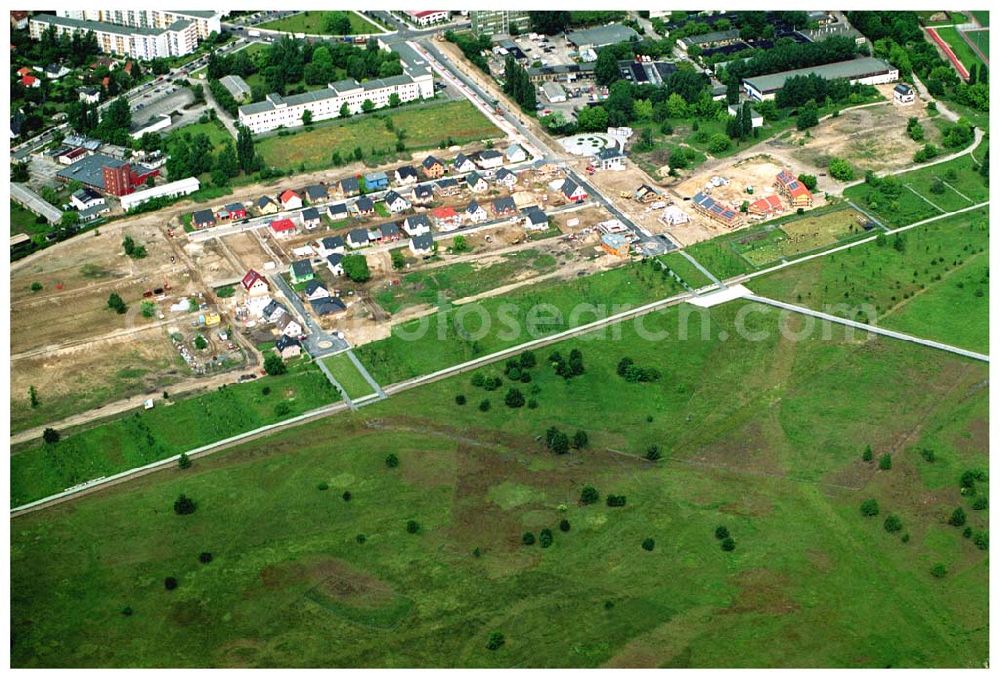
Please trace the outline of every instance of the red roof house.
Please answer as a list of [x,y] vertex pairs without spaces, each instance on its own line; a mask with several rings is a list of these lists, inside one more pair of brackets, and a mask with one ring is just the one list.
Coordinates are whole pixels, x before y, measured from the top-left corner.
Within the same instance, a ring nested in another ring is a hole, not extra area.
[[776,177],[775,186],[779,192],[786,196],[793,206],[811,206],[813,203],[813,198],[811,192],[794,176],[787,170],[782,170]]
[[293,209],[301,208],[303,204],[300,196],[294,191],[289,189],[281,193],[278,198],[284,209],[288,210]]
[[438,225],[440,229],[445,230],[455,228],[461,225],[462,217],[451,207],[446,206],[435,208],[431,211],[431,215]]
[[779,198],[776,194],[765,197],[761,197],[749,204],[748,212],[757,215],[768,216],[782,212],[782,206]]
[[41,81],[34,76],[30,75],[24,75],[20,80],[21,84],[25,87],[34,88],[40,87]]
[[267,280],[259,273],[252,269],[250,269],[241,281],[241,283],[248,295],[252,296],[265,295],[268,293],[268,287]]
[[32,73],[32,68],[25,66],[27,67],[21,67],[17,72],[17,76],[23,77]]
[[286,237],[294,235],[297,231],[297,227],[291,219],[285,218],[277,220],[271,222],[270,226],[273,232],[277,235]]

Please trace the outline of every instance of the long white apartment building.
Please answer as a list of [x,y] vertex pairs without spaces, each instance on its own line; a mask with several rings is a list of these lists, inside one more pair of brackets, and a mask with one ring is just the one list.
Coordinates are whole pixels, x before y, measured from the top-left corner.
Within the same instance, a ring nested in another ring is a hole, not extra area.
[[178,21],[189,21],[193,23],[199,40],[206,39],[212,32],[221,33],[221,19],[225,13],[213,10],[195,11],[186,11],[147,9],[127,9],[89,10],[57,10],[55,14],[61,17],[105,23],[138,28],[166,29]]
[[398,95],[401,103],[434,97],[433,77],[429,67],[416,51],[404,44],[392,46],[400,55],[404,71],[401,75],[369,80],[360,83],[352,79],[347,79],[328,84],[327,88],[285,97],[273,92],[263,100],[239,107],[239,123],[255,134],[263,133],[280,128],[290,128],[302,125],[302,113],[309,111],[314,122],[339,117],[341,108],[346,104],[351,115],[363,112],[364,101],[371,101],[375,108],[386,108],[393,93]]
[[54,27],[57,35],[93,32],[103,53],[121,55],[143,60],[181,56],[194,52],[198,44],[198,34],[195,24],[189,20],[178,20],[164,28],[132,27],[75,18],[41,14],[31,16],[29,23],[29,33],[32,39],[38,40],[49,27]]

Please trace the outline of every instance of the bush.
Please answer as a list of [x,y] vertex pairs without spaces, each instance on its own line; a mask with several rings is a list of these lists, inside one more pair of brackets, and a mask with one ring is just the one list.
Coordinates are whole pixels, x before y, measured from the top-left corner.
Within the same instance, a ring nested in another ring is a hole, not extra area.
[[930,572],[932,576],[939,579],[945,577],[947,573],[947,569],[945,565],[938,563],[931,568]]
[[466,403],[466,398],[464,395],[460,394],[455,396],[455,403],[460,406],[465,405]]
[[121,612],[122,615],[128,617],[132,615],[134,611],[133,610],[131,606],[126,606]]
[[863,461],[869,462],[873,460],[873,453],[872,449],[870,445],[867,445],[861,457]]
[[655,547],[655,541],[651,538],[647,538],[642,541],[641,545],[644,550],[648,551],[652,551]]
[[171,591],[177,588],[178,582],[176,578],[172,576],[169,576],[164,579],[164,587],[167,591]]
[[391,453],[386,456],[385,461],[386,466],[390,468],[394,468],[399,466],[399,461],[398,457],[395,453]]
[[284,362],[280,356],[270,352],[265,358],[264,365],[264,369],[267,374],[271,376],[285,374],[287,372],[287,368]]
[[360,544],[364,544],[366,541],[366,535],[362,533],[359,533],[355,538],[357,543]]
[[650,461],[656,461],[662,458],[662,454],[660,446],[654,444],[647,448],[645,458]]
[[208,552],[201,552],[198,558],[199,562],[203,564],[208,564],[212,562],[213,558],[212,553]]
[[488,640],[486,646],[488,650],[496,650],[503,646],[505,642],[505,636],[500,632],[491,632],[488,637]]
[[626,497],[623,495],[608,495],[606,499],[606,503],[608,507],[624,507],[626,504]]
[[352,495],[350,491],[345,491],[342,495],[343,501],[347,502],[351,501],[352,497]]
[[570,522],[565,518],[560,521],[559,525],[559,529],[564,532],[570,531],[571,527]]
[[185,453],[181,453],[178,459],[178,465],[180,469],[188,469],[192,464],[189,456]]
[[967,526],[962,532],[962,536],[966,538],[971,538],[973,533],[972,528]]
[[983,496],[979,496],[973,501],[971,506],[973,510],[985,510],[988,506],[988,501],[987,497]]
[[977,547],[984,551],[988,550],[989,545],[988,542],[988,532],[984,531],[980,531],[975,534],[974,542]]
[[599,492],[592,486],[587,485],[581,490],[580,503],[584,505],[589,505],[595,503],[599,500]]
[[929,463],[935,462],[936,456],[934,450],[926,448],[922,448],[920,452],[922,458]]
[[878,466],[880,470],[890,470],[892,467],[892,461],[891,454],[885,453],[880,457]]
[[173,507],[176,514],[181,515],[186,515],[194,513],[196,509],[196,505],[194,501],[182,493],[174,503]]
[[853,167],[845,160],[833,157],[829,160],[828,169],[832,177],[841,181],[848,181],[853,180],[855,175]]
[[420,530],[420,526],[418,522],[412,519],[407,521],[406,526],[406,531],[411,534],[417,534]]
[[884,521],[884,528],[887,532],[892,533],[899,532],[902,528],[902,522],[900,518],[893,514],[889,514]]
[[873,498],[865,500],[861,505],[860,508],[862,515],[870,517],[877,516],[879,513],[879,503]]
[[329,489],[329,485],[326,481],[318,483],[317,488],[320,491],[325,491]]
[[719,525],[715,530],[715,536],[717,540],[723,540],[730,536],[730,533],[726,527]]
[[953,526],[958,527],[965,525],[966,521],[966,515],[964,510],[960,507],[959,507],[954,510],[949,519],[948,523]]
[[817,186],[817,180],[816,176],[812,175],[804,174],[800,174],[797,179],[808,189],[811,191],[815,190]]
[[483,399],[478,406],[478,409],[483,412],[489,411],[491,405],[489,399]]
[[45,428],[43,432],[43,440],[46,444],[50,444],[50,445],[58,443],[60,439],[60,435],[59,432],[52,428]]
[[551,530],[547,528],[543,528],[539,534],[539,544],[541,548],[548,548],[553,542],[553,534]]
[[522,544],[529,546],[535,544],[535,535],[531,532],[525,532],[522,536]]
[[732,537],[728,537],[721,541],[721,547],[723,551],[728,552],[732,552],[736,546],[735,541]]
[[577,430],[572,439],[572,444],[573,448],[577,449],[581,449],[587,446],[589,441],[588,435],[585,431]]
[[524,396],[521,391],[515,388],[510,388],[505,397],[505,403],[508,407],[517,408],[524,406],[526,401]]

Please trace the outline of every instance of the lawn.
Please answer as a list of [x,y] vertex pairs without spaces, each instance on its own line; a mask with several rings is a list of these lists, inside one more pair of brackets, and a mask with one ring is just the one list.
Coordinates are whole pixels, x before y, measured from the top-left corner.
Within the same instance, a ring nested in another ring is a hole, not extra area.
[[484,265],[472,262],[465,262],[431,268],[402,275],[397,285],[386,285],[376,292],[376,301],[391,315],[409,307],[423,305],[445,307],[452,301],[485,292],[527,277],[540,275],[553,271],[557,265],[553,255],[534,249],[527,249],[501,256],[500,261]]
[[[952,27],[944,27],[936,29],[941,38],[951,47],[955,54],[967,69],[970,69],[974,64],[982,67],[983,63],[981,59],[969,45],[964,40],[957,29]],[[988,44],[988,33],[987,31],[986,41]]]
[[985,27],[989,27],[989,11],[971,11],[971,13],[979,23],[980,25]]
[[23,232],[29,236],[43,236],[53,229],[44,219],[27,210],[12,200],[10,202],[10,232],[12,236]]
[[167,137],[166,143],[169,145],[175,138],[185,134],[189,134],[193,137],[199,134],[206,134],[211,142],[214,152],[220,151],[224,146],[226,142],[232,142],[235,146],[235,140],[221,121],[216,119],[203,123],[195,123],[172,131]]
[[316,126],[313,130],[283,135],[274,135],[257,141],[257,150],[269,166],[285,169],[304,167],[308,170],[330,167],[333,152],[338,152],[345,158],[350,158],[357,147],[367,154],[373,149],[392,150],[396,142],[396,134],[385,126],[384,118],[392,118],[394,130],[405,130],[407,150],[435,148],[450,138],[455,145],[499,136],[499,131],[468,101],[453,101],[448,102],[406,106],[395,111],[387,110],[377,114],[364,115],[344,121],[334,121]]
[[[904,232],[902,252],[895,247],[894,237],[888,237],[884,245],[873,242],[781,270],[753,281],[749,286],[758,294],[796,303],[842,316],[869,320],[873,324],[987,353],[989,332],[988,213],[982,210],[942,219]],[[857,316],[867,306],[869,312]]]
[[373,394],[374,390],[357,369],[346,352],[320,359],[331,372],[346,392],[349,398],[356,399]]
[[[887,196],[864,183],[848,188],[844,193],[845,197],[854,201],[864,209],[875,214],[886,224],[892,226],[902,226],[924,219],[986,201],[989,197],[989,188],[978,173],[977,166],[971,155],[965,155],[948,162],[927,166],[895,176],[902,184],[902,191],[898,197]],[[931,191],[936,179],[942,182],[944,191],[940,194]]]
[[693,264],[678,252],[673,252],[657,258],[672,271],[682,278],[687,285],[694,289],[709,285],[713,282],[707,277]]
[[537,338],[593,321],[625,309],[671,296],[683,290],[677,282],[649,261],[620,267],[608,271],[568,281],[548,281],[498,297],[493,297],[462,305],[395,326],[390,337],[358,347],[355,354],[370,370],[378,383],[384,386],[441,369]]
[[[530,385],[537,409],[505,407],[502,393],[472,387],[466,374],[397,395],[357,414],[338,415],[110,491],[11,521],[11,661],[13,667],[578,667],[982,667],[988,659],[988,556],[945,520],[961,504],[975,533],[987,527],[987,516],[958,494],[961,471],[988,465],[986,365],[883,339],[865,345],[815,339],[790,342],[775,332],[775,316],[749,315],[748,330],[769,332],[763,341],[740,340],[737,303],[700,313],[684,307],[649,316],[645,328],[675,332],[708,322],[709,334],[658,342],[639,340],[631,323],[623,326],[621,340],[572,340],[551,349],[582,349],[585,373],[569,380],[557,377],[541,358]],[[589,433],[589,447],[557,457],[538,440],[549,426]],[[664,373],[656,383],[626,383],[614,369],[624,355]],[[583,485],[627,498],[623,508],[578,503]],[[893,454],[891,471],[860,460],[865,445]],[[171,506],[182,492],[198,504],[194,515],[176,516]],[[522,545],[522,533],[553,531],[552,546]],[[735,540],[735,551],[723,552],[713,533],[723,525]],[[867,519],[857,509],[867,497],[879,501],[881,515]],[[664,459],[653,465],[640,456],[652,443],[662,446]],[[881,526],[890,512],[902,519],[903,531],[889,534]],[[503,633],[504,646],[486,649],[489,633]],[[933,464],[920,457],[922,448],[935,449]],[[929,574],[935,564],[946,566],[943,579]],[[176,591],[163,589],[168,575],[179,582]],[[485,413],[475,407],[484,397],[493,404]],[[399,467],[386,467],[387,454],[397,455]],[[646,537],[656,541],[651,552],[639,547]]]
[[989,46],[989,29],[984,29],[982,30],[974,30],[964,32],[965,36],[988,58],[990,53]]
[[686,247],[686,252],[693,257],[704,267],[718,278],[723,280],[728,278],[746,273],[754,269],[749,262],[732,248],[732,235],[721,236]]
[[[288,17],[260,24],[259,28],[296,33],[303,33],[317,35],[341,35],[340,33],[334,34],[328,31],[325,24],[327,16],[334,12],[315,12],[305,11]],[[381,33],[382,29],[356,12],[347,12],[351,26],[350,35],[377,33]]]
[[301,414],[317,407],[337,401],[338,397],[330,384],[319,370],[304,363],[293,365],[288,374],[225,387],[216,391],[182,399],[171,405],[161,403],[151,410],[139,410],[91,428],[72,433],[63,433],[63,437],[56,445],[38,444],[19,448],[11,458],[11,504],[15,506],[59,492],[68,487],[166,458],[184,451]]

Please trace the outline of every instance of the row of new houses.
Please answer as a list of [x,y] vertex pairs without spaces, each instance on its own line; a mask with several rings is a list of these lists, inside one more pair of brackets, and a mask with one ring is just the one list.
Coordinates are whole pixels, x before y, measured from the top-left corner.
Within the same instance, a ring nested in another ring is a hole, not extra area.
[[[692,204],[696,211],[729,228],[736,228],[745,224],[745,218],[741,212],[721,202],[717,201],[706,193],[698,192],[692,199]],[[788,170],[782,169],[775,178],[774,187],[780,195],[784,197],[793,208],[805,208],[813,205],[813,194]],[[759,198],[747,205],[747,213],[762,217],[771,217],[783,212],[783,207],[777,195]]]

